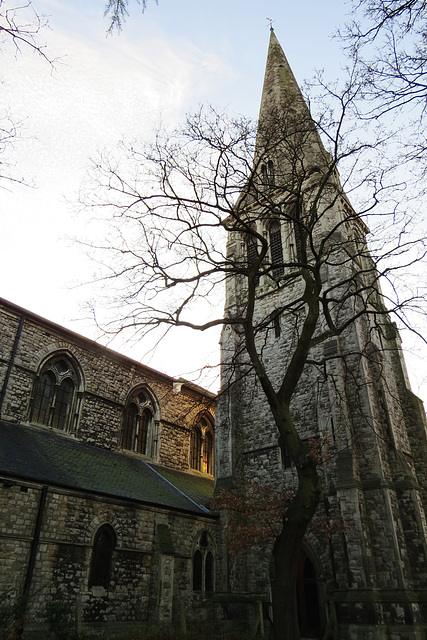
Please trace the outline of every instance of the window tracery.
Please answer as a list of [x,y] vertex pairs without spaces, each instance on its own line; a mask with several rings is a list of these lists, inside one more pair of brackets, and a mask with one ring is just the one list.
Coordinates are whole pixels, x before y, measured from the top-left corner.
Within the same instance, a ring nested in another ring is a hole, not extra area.
[[124,449],[145,455],[155,456],[155,440],[154,436],[155,416],[155,406],[151,398],[145,389],[143,390],[137,390],[129,397],[125,411],[123,423],[122,445]]
[[75,367],[68,356],[64,354],[58,354],[49,358],[42,367],[34,383],[30,406],[29,421],[41,424],[65,431],[71,431],[75,429],[80,408],[81,396],[79,390],[81,379]]
[[194,592],[209,593],[213,593],[215,589],[215,559],[213,543],[211,537],[205,529],[198,536],[195,543],[192,560],[192,587]]
[[207,418],[201,417],[197,421],[190,434],[190,450],[189,454],[190,468],[199,471],[213,475],[214,442],[212,426]]

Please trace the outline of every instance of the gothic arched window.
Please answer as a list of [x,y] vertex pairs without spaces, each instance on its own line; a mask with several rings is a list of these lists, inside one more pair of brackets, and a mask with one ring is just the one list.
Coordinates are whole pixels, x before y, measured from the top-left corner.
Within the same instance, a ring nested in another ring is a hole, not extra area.
[[260,168],[261,178],[261,188],[265,190],[275,185],[275,175],[274,164],[272,160],[268,160],[266,164],[262,164]]
[[30,406],[29,421],[49,426],[66,431],[71,431],[75,428],[78,416],[80,399],[77,392],[79,388],[80,379],[74,366],[66,355],[60,354],[50,358],[42,367],[39,375],[35,381]]
[[215,561],[213,544],[210,536],[206,530],[201,532],[195,542],[192,560],[192,585],[193,591],[204,593],[212,593],[215,588]]
[[[257,238],[251,234],[247,236],[246,242],[247,262],[248,270],[252,269],[256,263],[258,256]],[[259,284],[259,274],[257,274],[255,284]]]
[[214,447],[213,428],[209,416],[206,414],[198,418],[195,425],[192,430],[190,436],[190,443],[189,462],[190,468],[199,471],[213,475]]
[[98,586],[108,589],[111,577],[112,561],[113,554],[116,544],[116,537],[113,528],[109,525],[103,525],[98,530],[95,536],[92,551],[92,555],[89,582],[89,587]]
[[130,396],[125,411],[123,425],[122,445],[124,450],[125,449],[146,455],[153,454],[153,434],[154,412],[154,406],[152,401],[146,392],[137,391]]
[[191,432],[190,441],[190,468],[200,471],[201,469],[202,440],[202,434],[200,428],[196,426]]
[[262,165],[261,166],[261,185],[263,189],[267,189],[269,182],[267,166],[264,164]]
[[281,226],[279,220],[274,220],[271,224],[269,229],[270,247],[270,253],[273,276],[277,277],[283,274],[284,270],[283,259],[283,252],[281,232]]

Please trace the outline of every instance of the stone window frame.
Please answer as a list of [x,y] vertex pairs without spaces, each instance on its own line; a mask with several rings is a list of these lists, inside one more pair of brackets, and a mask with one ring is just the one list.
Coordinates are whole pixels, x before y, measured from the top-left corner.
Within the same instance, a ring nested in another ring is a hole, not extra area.
[[194,471],[198,471],[210,475],[214,475],[214,430],[211,416],[205,412],[198,415],[191,430],[189,446],[189,468]]
[[212,538],[208,531],[204,529],[197,534],[193,543],[191,558],[192,559],[191,582],[191,588],[194,593],[206,595],[215,593],[215,574],[216,564],[215,560],[216,556],[214,543]]
[[261,189],[265,191],[274,187],[275,185],[275,169],[274,162],[270,159],[269,159],[262,163],[260,167],[261,185]]
[[123,412],[121,439],[121,445],[123,450],[146,456],[152,459],[157,459],[159,448],[159,442],[160,408],[153,391],[145,384],[135,386],[128,395]]
[[109,589],[110,585],[113,566],[113,558],[117,543],[117,535],[113,527],[108,523],[103,523],[97,530],[93,538],[91,558],[88,585],[88,589],[98,588]]
[[84,388],[83,374],[79,364],[76,359],[70,352],[63,350],[58,350],[49,354],[40,364],[34,380],[29,406],[29,422],[46,426],[68,433],[75,433],[81,411]]

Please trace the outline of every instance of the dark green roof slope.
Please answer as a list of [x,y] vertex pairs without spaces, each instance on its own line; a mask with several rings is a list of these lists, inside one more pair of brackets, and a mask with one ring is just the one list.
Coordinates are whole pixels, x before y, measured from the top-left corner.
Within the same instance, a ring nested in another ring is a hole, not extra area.
[[164,478],[199,505],[208,508],[209,504],[214,492],[214,483],[213,479],[204,476],[200,476],[153,464],[150,466],[157,471]]
[[181,489],[174,487],[170,480],[166,479],[143,460],[135,456],[114,452],[95,446],[79,442],[60,433],[32,426],[0,422],[0,474],[51,485],[101,494],[198,514],[206,514],[207,510],[188,497]]

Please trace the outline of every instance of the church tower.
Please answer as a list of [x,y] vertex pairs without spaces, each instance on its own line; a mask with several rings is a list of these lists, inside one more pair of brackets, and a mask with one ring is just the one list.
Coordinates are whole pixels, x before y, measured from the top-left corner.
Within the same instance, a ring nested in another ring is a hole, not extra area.
[[[267,488],[278,495],[285,487],[292,491],[296,483],[296,465],[280,434],[259,371],[264,371],[274,392],[284,394],[297,377],[289,408],[300,439],[317,459],[322,492],[311,526],[307,531],[298,560],[297,593],[301,636],[356,640],[422,640],[427,632],[427,445],[425,416],[421,401],[410,390],[397,330],[387,314],[378,281],[378,274],[366,244],[367,226],[353,209],[341,185],[335,159],[325,150],[300,90],[275,34],[271,31],[252,174],[236,205],[236,216],[228,225],[227,259],[239,267],[227,280],[225,316],[231,320],[222,333],[222,386],[216,410],[216,489],[247,495],[255,488]],[[263,594],[266,601],[271,591],[273,537],[256,544],[235,557],[225,553],[222,590],[230,593]],[[248,354],[244,320],[251,314],[255,328],[254,345],[260,368]],[[319,313],[305,352],[300,354],[311,308]],[[303,358],[304,366],[299,372],[297,358]],[[307,282],[312,277],[314,284],[307,294]]]

